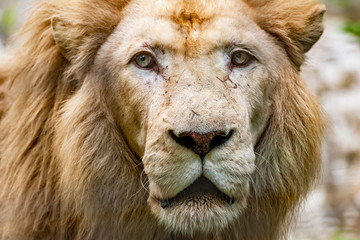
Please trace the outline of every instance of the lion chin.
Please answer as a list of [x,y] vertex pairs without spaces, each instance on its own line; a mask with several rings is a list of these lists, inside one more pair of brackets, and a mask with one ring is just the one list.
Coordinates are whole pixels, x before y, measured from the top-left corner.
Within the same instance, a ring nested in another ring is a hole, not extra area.
[[303,83],[300,72],[306,54],[323,33],[322,18],[326,8],[315,0],[225,0],[38,0],[34,10],[22,28],[11,40],[7,57],[0,64],[0,240],[72,239],[77,240],[99,239],[160,240],[166,239],[273,240],[284,239],[300,202],[307,194],[318,176],[321,160],[321,144],[325,123],[322,109]]
[[195,182],[172,198],[168,199],[158,199],[151,197],[148,201],[154,214],[158,216],[161,222],[169,229],[173,231],[180,232],[186,235],[191,236],[197,233],[202,234],[212,232],[215,234],[221,231],[237,218],[246,205],[245,196],[241,199],[236,200],[223,193],[212,183],[204,177],[200,177]]

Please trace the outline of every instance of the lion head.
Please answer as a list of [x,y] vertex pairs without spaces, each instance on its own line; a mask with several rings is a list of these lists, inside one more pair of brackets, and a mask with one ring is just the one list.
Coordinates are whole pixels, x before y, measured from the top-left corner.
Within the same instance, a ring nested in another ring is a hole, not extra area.
[[300,200],[306,195],[318,172],[323,124],[321,109],[303,84],[299,74],[306,53],[321,35],[324,7],[311,0],[291,2],[250,0],[208,1],[73,0],[65,1],[41,1],[23,28],[13,39],[22,43],[13,53],[13,61],[6,71],[7,81],[11,82],[5,112],[1,121],[1,200],[0,235],[4,238],[32,238],[117,239],[122,237],[126,239],[208,238],[215,235],[220,239],[277,239],[285,233],[287,224]]

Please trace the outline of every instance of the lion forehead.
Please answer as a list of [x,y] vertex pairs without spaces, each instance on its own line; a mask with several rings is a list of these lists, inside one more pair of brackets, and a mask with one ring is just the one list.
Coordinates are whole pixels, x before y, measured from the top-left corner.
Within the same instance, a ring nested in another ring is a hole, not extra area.
[[[118,45],[113,45],[112,48],[126,42],[126,49],[121,49],[121,54],[126,53],[131,53],[132,49],[135,51],[145,47],[167,49],[191,57],[197,57],[201,55],[205,55],[216,49],[238,44],[243,46],[247,46],[259,52],[263,51],[270,57],[275,55],[274,51],[280,52],[278,45],[274,44],[273,40],[259,27],[247,13],[248,7],[239,1],[229,1],[229,3],[216,3],[212,0],[207,4],[202,4],[202,1],[196,1],[186,4],[182,1],[170,1],[165,3],[157,1],[154,3],[142,2],[142,0],[138,0],[130,2],[124,13],[124,17],[115,32],[114,42]],[[269,46],[270,44],[272,47],[264,49],[263,46]],[[155,4],[162,4],[158,6]]]

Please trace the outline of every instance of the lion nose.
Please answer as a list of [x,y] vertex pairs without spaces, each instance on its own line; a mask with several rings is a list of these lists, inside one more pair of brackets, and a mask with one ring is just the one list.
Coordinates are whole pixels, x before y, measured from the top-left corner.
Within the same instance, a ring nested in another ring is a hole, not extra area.
[[193,151],[197,154],[203,159],[211,150],[223,144],[229,140],[233,134],[233,130],[227,133],[223,131],[214,131],[206,133],[188,132],[183,132],[179,134],[175,134],[174,131],[170,130],[170,134],[175,141],[179,144]]

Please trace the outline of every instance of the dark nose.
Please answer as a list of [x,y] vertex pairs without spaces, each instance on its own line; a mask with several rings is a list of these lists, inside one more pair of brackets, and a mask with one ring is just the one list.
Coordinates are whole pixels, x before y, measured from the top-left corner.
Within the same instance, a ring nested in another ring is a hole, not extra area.
[[223,144],[229,140],[233,134],[233,130],[227,133],[223,131],[215,131],[206,133],[188,132],[184,132],[177,135],[171,129],[169,132],[173,139],[179,144],[193,151],[199,155],[202,159],[213,149]]

